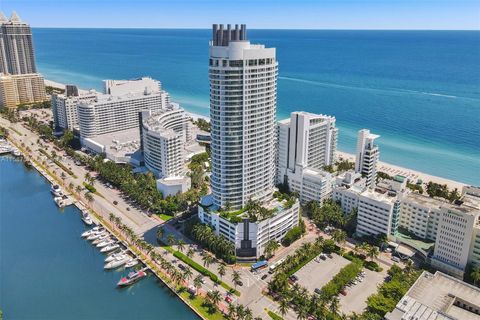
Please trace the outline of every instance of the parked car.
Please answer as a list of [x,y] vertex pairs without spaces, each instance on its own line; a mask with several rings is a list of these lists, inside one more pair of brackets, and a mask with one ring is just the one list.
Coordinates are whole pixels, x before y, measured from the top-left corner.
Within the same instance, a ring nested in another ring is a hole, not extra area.
[[230,304],[234,301],[233,300],[230,296],[226,296],[225,299],[226,302]]
[[325,260],[327,259],[325,255],[323,254],[321,254],[320,257],[320,259]]
[[265,280],[268,276],[269,275],[265,274],[261,277],[261,280]]
[[315,288],[314,292],[317,294],[321,294],[321,290],[319,288]]
[[345,289],[341,289],[340,291],[340,295],[341,293],[344,297],[345,296],[347,295],[347,291],[346,293]]
[[392,256],[392,261],[396,262],[400,262],[401,261],[399,257],[394,256],[393,258]]
[[295,275],[293,275],[289,277],[289,281],[292,283],[294,283],[298,281],[300,279]]
[[181,270],[185,270],[187,268],[182,264],[178,264],[178,266]]

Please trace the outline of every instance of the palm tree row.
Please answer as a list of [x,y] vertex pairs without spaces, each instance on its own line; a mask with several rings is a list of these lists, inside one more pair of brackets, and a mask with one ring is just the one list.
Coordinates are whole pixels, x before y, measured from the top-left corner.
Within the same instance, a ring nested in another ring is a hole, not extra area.
[[236,261],[235,254],[235,248],[233,244],[223,237],[215,235],[213,231],[209,226],[202,224],[195,224],[187,230],[191,237],[205,247],[219,258],[223,260],[227,263],[233,263]]
[[[254,320],[253,315],[252,311],[251,309],[240,304],[229,304],[228,307],[228,311],[227,315],[229,319],[242,320]],[[254,319],[256,320],[262,318],[258,317]]]

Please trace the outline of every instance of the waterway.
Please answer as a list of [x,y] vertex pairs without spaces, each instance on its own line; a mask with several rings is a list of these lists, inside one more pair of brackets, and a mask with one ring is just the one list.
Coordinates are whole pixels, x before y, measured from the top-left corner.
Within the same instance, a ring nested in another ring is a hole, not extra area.
[[79,217],[79,211],[74,205],[61,210],[56,207],[49,190],[50,184],[35,169],[26,169],[22,163],[9,156],[1,156],[0,161],[0,308],[4,314],[4,319],[71,319],[197,319],[196,315],[152,275],[130,287],[125,289],[117,289],[116,284],[120,277],[128,272],[121,270],[107,272],[103,270],[105,255],[79,236],[86,228]]

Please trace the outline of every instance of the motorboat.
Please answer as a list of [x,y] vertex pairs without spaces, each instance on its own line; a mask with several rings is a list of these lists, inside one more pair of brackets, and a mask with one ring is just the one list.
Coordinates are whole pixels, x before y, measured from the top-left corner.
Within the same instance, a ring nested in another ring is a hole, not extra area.
[[115,243],[115,240],[114,240],[110,238],[106,238],[106,239],[100,242],[96,245],[97,247],[98,248],[102,248]]
[[21,152],[17,149],[15,148],[12,150],[12,154],[17,157],[20,157],[22,155]]
[[54,202],[55,202],[57,206],[61,208],[65,206],[64,201],[64,199],[60,196],[54,198]]
[[107,233],[105,233],[105,234],[96,239],[91,243],[95,245],[99,243],[100,243],[105,240],[109,238],[111,236]]
[[125,264],[131,259],[131,257],[127,255],[123,255],[123,256],[115,258],[115,259],[105,264],[104,269],[114,269],[124,265]]
[[136,259],[133,258],[129,260],[125,265],[126,269],[127,268],[133,267],[139,264],[139,261]]
[[51,189],[50,190],[52,194],[56,197],[61,197],[63,194],[61,187],[58,185],[52,185]]
[[147,268],[143,268],[143,269],[137,271],[133,271],[129,273],[126,277],[122,277],[118,283],[117,282],[117,286],[122,287],[128,286],[136,282],[147,275],[146,272]]
[[109,255],[105,260],[106,263],[112,261],[117,258],[120,257],[125,256],[126,254],[126,250],[122,250],[122,251]]
[[99,232],[103,230],[103,228],[101,226],[97,226],[93,228],[86,231],[81,234],[81,237],[85,237],[84,238],[89,236],[97,232]]
[[100,250],[103,254],[104,253],[110,252],[120,247],[121,246],[117,243],[114,243],[110,244],[104,247]]
[[104,230],[102,231],[95,232],[86,238],[88,239],[86,240],[95,240],[108,233]]
[[92,225],[93,223],[93,221],[89,215],[87,214],[88,215],[83,215],[82,218],[81,218],[84,223],[88,225]]

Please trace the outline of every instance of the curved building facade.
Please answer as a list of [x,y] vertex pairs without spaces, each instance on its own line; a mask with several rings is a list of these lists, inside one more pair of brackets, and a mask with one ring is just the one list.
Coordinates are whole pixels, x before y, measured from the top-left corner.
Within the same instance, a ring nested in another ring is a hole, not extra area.
[[276,128],[275,119],[276,109],[277,63],[275,55],[275,48],[267,48],[263,45],[253,45],[246,38],[246,27],[231,29],[229,24],[225,30],[221,26],[214,25],[213,36],[210,46],[209,73],[210,85],[210,108],[212,167],[211,183],[215,205],[222,207],[228,203],[232,208],[239,208],[245,205],[249,199],[267,200],[273,192],[275,175],[275,136]]
[[174,108],[151,114],[147,112],[142,114],[142,141],[145,165],[151,171],[157,176],[161,178],[175,176],[180,176],[184,174],[184,146],[187,140],[189,125],[189,119],[184,110],[180,108]]

